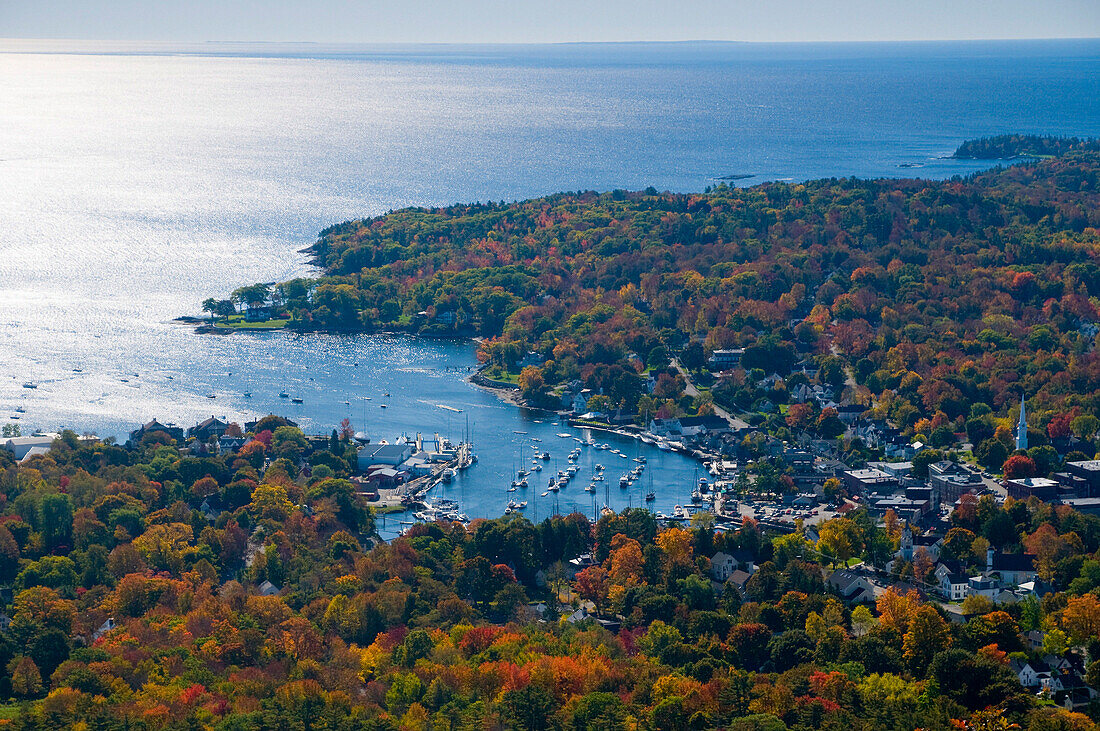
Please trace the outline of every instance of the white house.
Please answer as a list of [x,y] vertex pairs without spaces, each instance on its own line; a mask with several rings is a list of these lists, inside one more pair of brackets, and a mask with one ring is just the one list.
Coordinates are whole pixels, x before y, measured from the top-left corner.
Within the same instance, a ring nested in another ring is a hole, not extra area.
[[739,569],[744,570],[750,577],[755,571],[755,565],[752,555],[746,551],[736,550],[731,554],[723,552],[717,552],[711,558],[711,567],[710,572],[713,579],[718,582],[725,582]]
[[32,449],[43,449],[48,450],[57,436],[56,434],[41,434],[37,435],[22,437],[12,437],[0,443],[0,447],[12,453],[17,461],[21,461],[30,453]]
[[733,556],[723,552],[718,552],[711,557],[710,573],[712,578],[716,581],[721,582],[725,582],[737,567],[737,563]]
[[939,578],[939,584],[940,590],[943,596],[950,601],[962,601],[967,595],[969,583],[969,578],[964,574],[951,573],[950,571],[946,571]]

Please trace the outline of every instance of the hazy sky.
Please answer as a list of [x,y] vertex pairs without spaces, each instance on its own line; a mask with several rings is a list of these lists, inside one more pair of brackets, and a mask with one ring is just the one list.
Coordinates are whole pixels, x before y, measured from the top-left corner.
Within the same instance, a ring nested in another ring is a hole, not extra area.
[[186,41],[218,40],[352,42],[559,42],[566,41],[709,40],[778,41],[1100,37],[1100,0],[393,0],[14,0],[0,0],[0,37]]

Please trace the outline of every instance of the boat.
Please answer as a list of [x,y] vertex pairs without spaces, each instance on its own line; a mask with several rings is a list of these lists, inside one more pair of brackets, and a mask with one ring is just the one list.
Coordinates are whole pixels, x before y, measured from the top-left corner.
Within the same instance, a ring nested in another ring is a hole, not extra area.
[[453,479],[455,475],[455,471],[451,468],[447,468],[442,471],[441,477],[444,483],[450,483]]
[[206,396],[208,399],[212,399],[216,398],[216,394],[212,393],[211,393]]
[[572,436],[571,434],[567,433],[558,433],[557,436],[561,438],[571,438]]
[[246,398],[251,398],[252,396],[252,392],[244,392],[243,395]]
[[345,400],[344,403],[344,405],[350,405],[350,401],[349,400]]
[[536,462],[532,466],[532,471],[541,471],[542,469],[542,465]]
[[388,407],[387,406],[386,404],[381,404],[379,407],[384,409]]
[[666,451],[672,451],[672,449],[668,442],[664,440],[661,440],[656,443],[659,450]]
[[595,493],[596,491],[596,487],[594,483],[591,483],[590,485],[585,488],[585,491],[589,493]]
[[26,382],[23,384],[23,388],[32,389],[36,389],[39,385],[33,382]]
[[284,390],[279,393],[279,397],[282,398],[289,398],[289,394]]
[[525,431],[514,430],[513,433],[516,434],[527,434],[527,432]]
[[547,497],[549,493],[548,491],[545,491],[541,493],[541,497]]
[[301,397],[295,397],[291,398],[291,403],[302,404],[303,402],[303,398]]
[[631,479],[626,475],[621,475],[619,482],[619,486],[621,489],[625,489],[631,485]]
[[540,459],[544,461],[549,461],[551,458],[549,453],[548,452],[544,452],[540,455]]
[[556,484],[549,486],[549,491],[557,493],[560,489],[560,487]]
[[517,491],[518,487],[514,482],[512,486],[507,489],[507,492],[511,493]]
[[604,468],[601,464],[597,463],[594,467],[595,472],[601,472],[605,469]]
[[520,501],[515,504],[515,509],[520,510],[522,510],[526,509],[527,505],[527,501]]
[[529,487],[529,485],[526,479],[523,479],[519,481],[517,486],[520,488],[524,488],[525,489]]
[[686,518],[686,512],[683,506],[679,505],[675,505],[673,513],[673,517],[677,519],[682,519]]
[[648,492],[645,496],[645,500],[646,502],[650,502],[655,500],[655,493],[653,492]]
[[26,409],[22,406],[18,406],[14,409],[16,413],[25,413]]
[[644,465],[647,461],[645,457],[643,456],[639,456],[635,458],[634,458],[633,462],[634,461],[640,465]]

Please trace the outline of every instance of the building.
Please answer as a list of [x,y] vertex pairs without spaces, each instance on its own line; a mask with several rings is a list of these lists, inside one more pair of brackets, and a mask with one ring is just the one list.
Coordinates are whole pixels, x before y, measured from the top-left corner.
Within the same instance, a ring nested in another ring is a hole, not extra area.
[[942,574],[939,578],[939,584],[940,592],[948,601],[960,601],[966,598],[969,584],[969,577],[961,573],[954,573],[947,571]]
[[1065,498],[1088,498],[1092,492],[1090,485],[1088,480],[1078,475],[1068,471],[1064,471],[1051,474],[1051,478],[1059,484],[1058,492],[1060,497]]
[[900,518],[914,522],[918,522],[930,509],[930,503],[926,500],[916,500],[901,496],[890,496],[872,500],[870,506],[870,513],[880,518],[891,510]]
[[719,371],[730,370],[739,366],[744,353],[744,349],[723,349],[713,351],[707,362],[712,371]]
[[973,595],[984,596],[992,600],[994,596],[998,593],[999,589],[995,580],[989,577],[979,575],[969,578],[968,583],[967,596]]
[[852,494],[862,494],[874,492],[891,491],[899,485],[897,478],[881,470],[871,468],[843,471],[843,480],[846,486]]
[[1065,466],[1068,473],[1085,481],[1088,489],[1088,494],[1078,494],[1078,497],[1100,497],[1100,460],[1087,460],[1079,461],[1067,462]]
[[860,404],[846,404],[835,407],[838,418],[843,422],[850,425],[861,417],[865,413],[870,409],[868,407]]
[[1034,565],[1036,556],[1031,554],[1011,554],[996,552],[991,548],[987,552],[986,570],[985,575],[990,576],[996,574],[1004,586],[1014,586],[1033,581],[1038,577]]
[[719,434],[731,432],[731,427],[726,420],[716,415],[706,415],[702,416],[688,416],[679,418],[680,432],[683,436],[695,436],[703,434]]
[[146,435],[157,432],[163,432],[173,439],[181,443],[184,437],[183,428],[162,424],[155,418],[149,422],[144,424],[137,429],[131,432],[129,440],[131,444],[138,444]]
[[366,445],[360,448],[357,454],[357,463],[359,472],[366,472],[372,465],[381,465],[396,466],[408,460],[413,455],[413,446],[409,444],[394,444],[390,445]]
[[827,579],[827,584],[836,591],[841,598],[850,603],[861,603],[875,601],[874,586],[865,578],[859,574],[847,569],[840,569],[832,572]]
[[12,453],[16,461],[21,461],[37,454],[43,454],[47,452],[58,435],[54,434],[40,434],[24,437],[12,437],[0,442],[0,447]]
[[933,502],[937,505],[944,504],[953,504],[964,494],[977,493],[984,489],[985,485],[980,475],[961,465],[947,460],[943,460],[929,465],[929,483],[933,490],[935,497]]
[[1035,478],[1019,478],[1006,480],[1002,482],[1009,496],[1019,500],[1026,500],[1031,497],[1035,497],[1040,500],[1049,502],[1057,498],[1059,485],[1056,481],[1046,478],[1037,477]]
[[1021,396],[1020,412],[1016,436],[1016,449],[1027,451],[1028,447],[1026,415],[1026,404],[1023,396]]
[[188,429],[187,436],[202,442],[208,441],[212,438],[219,438],[224,435],[229,427],[228,423],[220,420],[212,415],[195,426]]
[[913,468],[912,462],[908,461],[896,461],[892,462],[872,462],[868,463],[869,467],[880,470],[901,480],[910,476]]
[[742,550],[735,550],[731,553],[718,552],[711,557],[711,567],[710,572],[713,579],[719,582],[725,582],[737,571],[742,570],[750,576],[756,571],[754,559],[750,552]]

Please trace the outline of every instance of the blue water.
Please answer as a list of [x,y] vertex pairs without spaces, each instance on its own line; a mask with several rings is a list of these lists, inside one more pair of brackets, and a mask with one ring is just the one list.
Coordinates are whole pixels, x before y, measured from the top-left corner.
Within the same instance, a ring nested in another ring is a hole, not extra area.
[[[562,190],[634,188],[700,191],[724,175],[752,174],[740,183],[846,175],[948,177],[981,169],[985,164],[944,159],[964,138],[1007,132],[1100,136],[1100,41],[915,44],[636,44],[497,47],[341,47],[208,44],[184,47],[0,41],[0,408],[3,422],[23,403],[23,427],[68,427],[120,436],[151,416],[188,425],[213,413],[241,421],[273,409],[298,419],[308,430],[327,431],[347,413],[360,428],[356,397],[391,391],[387,414],[367,410],[366,425],[376,439],[414,431],[459,433],[468,413],[482,462],[456,485],[469,515],[499,513],[521,430],[554,440],[555,425],[532,424],[529,416],[467,385],[453,368],[475,363],[471,344],[277,334],[200,337],[170,320],[245,283],[283,279],[312,271],[299,250],[330,223],[410,205],[523,198]],[[694,467],[687,459],[651,453],[659,509],[667,511],[688,496]],[[283,387],[300,392],[306,403],[295,408],[276,396]],[[452,413],[419,400],[463,408],[461,427]]]

